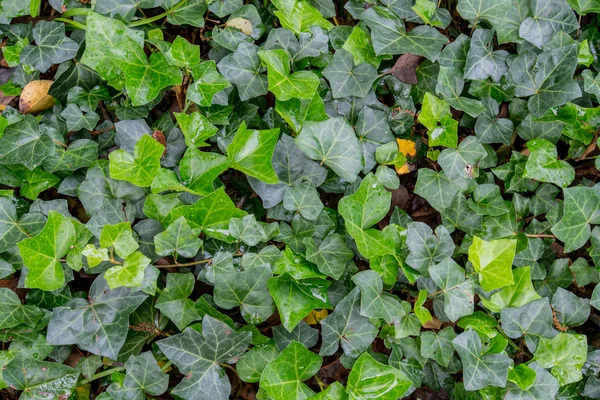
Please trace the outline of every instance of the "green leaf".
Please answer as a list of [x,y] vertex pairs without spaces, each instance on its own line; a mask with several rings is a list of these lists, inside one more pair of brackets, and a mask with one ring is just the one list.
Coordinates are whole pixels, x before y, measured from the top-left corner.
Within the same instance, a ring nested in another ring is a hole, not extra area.
[[472,330],[468,330],[457,336],[453,341],[453,345],[460,357],[463,365],[464,385],[466,390],[479,390],[489,386],[494,386],[503,387],[506,385],[509,367],[513,361],[503,352],[492,354],[486,354],[483,349],[482,343],[480,338],[476,332]]
[[566,33],[570,33],[574,31],[578,28],[578,24],[575,15],[572,10],[568,5],[566,1],[547,2],[542,0],[533,0],[531,3],[531,16],[525,19],[519,29],[519,36],[540,48],[551,39],[556,32],[563,31]]
[[227,149],[228,157],[231,162],[231,167],[256,178],[266,183],[277,183],[278,179],[271,162],[276,143],[279,136],[279,129],[259,130],[247,129],[246,124],[242,122],[232,142]]
[[556,314],[556,318],[562,326],[575,327],[580,326],[588,320],[591,311],[589,299],[581,298],[574,294],[560,287],[558,287],[552,298],[551,305]]
[[285,209],[292,212],[296,212],[306,219],[313,221],[317,219],[324,207],[319,197],[317,190],[312,182],[304,182],[295,186],[287,187],[285,191],[282,204]]
[[25,239],[18,243],[19,249],[24,265],[28,267],[28,272],[25,282],[25,286],[29,288],[36,288],[44,290],[54,290],[59,289],[65,284],[65,277],[60,259],[66,255],[70,249],[76,238],[75,229],[71,220],[58,213],[51,211],[48,216],[48,219],[42,231],[36,236]]
[[2,377],[5,384],[15,390],[22,391],[25,395],[20,397],[35,399],[69,397],[74,391],[80,373],[75,369],[58,363],[41,361],[28,356],[22,351],[3,368]]
[[512,268],[513,261],[515,256],[517,241],[512,239],[504,239],[488,241],[483,240],[475,236],[471,245],[468,251],[468,257],[476,272],[478,272],[481,286],[484,290],[488,291],[510,285],[514,283]]
[[352,278],[353,282],[360,288],[361,296],[361,315],[370,318],[378,318],[383,319],[386,323],[391,324],[399,321],[399,319],[405,315],[405,311],[401,306],[400,302],[395,296],[383,291],[383,282],[381,276],[376,272],[372,270],[366,270],[355,274]]
[[190,272],[185,274],[168,274],[166,287],[157,298],[155,306],[158,309],[166,316],[182,331],[191,323],[201,318],[194,306],[194,302],[189,297],[193,291],[195,279]]
[[516,384],[523,390],[528,390],[534,383],[537,375],[535,370],[531,368],[524,364],[519,364],[510,369],[508,375],[508,381]]
[[369,348],[371,343],[378,333],[378,328],[370,322],[369,318],[362,316],[360,312],[360,300],[361,294],[358,288],[355,288],[342,300],[336,306],[334,312],[321,321],[321,325],[322,343],[320,353],[323,356],[333,355],[338,349],[340,345],[346,356],[353,358],[357,357]]
[[162,372],[151,352],[149,351],[136,356],[130,357],[125,364],[126,370],[126,375],[122,383],[118,382],[112,384],[107,388],[107,392],[115,399],[120,399],[143,398],[146,394],[154,396],[158,396],[167,391],[168,387],[169,379],[168,375]]
[[577,44],[570,44],[554,49],[545,51],[537,55],[532,51],[526,51],[520,54],[512,61],[507,76],[507,80],[516,87],[515,95],[519,97],[525,97],[532,96],[528,100],[528,109],[534,117],[540,117],[550,108],[564,104],[582,94],[579,87],[571,78],[577,66]]
[[303,32],[307,32],[310,26],[318,26],[324,29],[329,30],[333,25],[322,16],[319,10],[310,5],[307,1],[301,0],[281,0],[272,2],[278,10],[274,12],[283,27],[288,29],[298,35]]
[[338,233],[332,233],[317,245],[315,244],[313,239],[305,238],[304,243],[306,247],[306,259],[317,266],[320,272],[325,275],[338,279],[345,271],[347,262],[355,257],[351,249],[347,246],[342,235]]
[[260,387],[265,390],[271,399],[276,400],[282,400],[292,398],[300,400],[305,399],[315,394],[309,387],[301,382],[310,378],[318,372],[322,363],[322,358],[318,355],[311,352],[299,342],[293,341],[286,349],[282,351],[276,359],[269,363],[263,371],[260,380]]
[[83,349],[97,355],[105,356],[115,360],[124,344],[129,326],[129,317],[148,296],[140,292],[132,292],[127,288],[109,289],[105,280],[99,277],[92,284],[89,294],[89,301],[81,298],[74,298],[61,307],[55,308],[48,326],[47,343],[54,345],[65,345],[76,344]]
[[310,71],[300,71],[290,74],[290,61],[288,53],[284,50],[262,50],[257,53],[262,62],[266,67],[269,86],[269,90],[274,94],[278,101],[286,101],[294,98],[305,99],[309,99],[313,97],[319,84],[319,77]]
[[465,179],[451,180],[446,176],[445,172],[436,172],[430,169],[423,168],[418,171],[417,182],[415,188],[415,193],[427,200],[432,207],[439,211],[443,210],[449,207],[457,194],[465,190],[467,185]]
[[427,25],[418,25],[407,33],[405,29],[404,22],[391,12],[381,7],[371,7],[362,13],[361,17],[367,24],[371,30],[374,48],[377,55],[388,54],[402,54],[411,53],[428,58],[430,60],[435,61],[440,54],[442,46],[447,43],[447,38],[434,28]]
[[368,63],[363,63],[355,65],[352,54],[343,49],[339,49],[333,56],[332,60],[322,71],[323,76],[329,81],[334,98],[340,98],[352,96],[361,97],[365,97],[371,88],[377,77],[376,67]]
[[158,255],[165,256],[172,254],[177,254],[187,258],[192,258],[197,254],[199,249],[202,244],[202,240],[198,238],[198,235],[193,232],[186,219],[182,216],[169,225],[166,230],[156,235],[154,239],[155,250]]
[[33,66],[41,72],[45,72],[54,64],[58,64],[68,60],[76,56],[79,46],[75,41],[65,36],[65,25],[58,22],[41,20],[34,25],[33,32],[33,37],[36,45],[26,45],[21,52],[20,59],[21,63]]
[[424,325],[428,322],[432,320],[432,316],[429,310],[423,306],[427,299],[427,294],[428,294],[427,290],[420,290],[417,298],[414,304],[414,313],[418,318],[422,325]]
[[43,316],[43,312],[38,307],[30,305],[22,305],[20,300],[17,294],[8,288],[0,288],[0,309],[1,313],[0,322],[0,329],[7,329],[16,327],[20,325],[25,325],[31,327],[35,327],[37,323]]
[[426,331],[421,334],[420,352],[423,357],[429,358],[434,360],[441,365],[447,367],[454,353],[454,349],[452,345],[452,341],[457,336],[452,327],[446,327],[437,333],[430,331]]
[[140,287],[144,282],[145,272],[145,268],[150,264],[151,260],[138,251],[136,251],[124,259],[123,265],[114,266],[105,272],[104,277],[111,289],[119,287]]
[[532,301],[539,299],[540,295],[534,289],[531,279],[531,271],[529,266],[513,269],[514,284],[503,287],[501,290],[493,294],[489,300],[482,298],[482,301],[485,307],[494,312],[500,312],[502,309],[512,307],[520,307]]
[[590,223],[600,223],[600,199],[594,188],[584,187],[573,187],[563,189],[564,202],[563,203],[563,216],[551,229],[553,234],[564,243],[564,252],[571,252],[580,248],[589,240],[591,231]]
[[556,146],[547,140],[540,139],[527,142],[527,146],[531,153],[525,166],[525,177],[543,182],[553,183],[564,188],[569,186],[575,177],[575,171],[573,167],[565,161],[558,160],[558,156]]
[[49,136],[40,131],[37,120],[31,115],[25,115],[19,122],[7,126],[3,134],[0,138],[0,148],[3,149],[0,153],[0,165],[15,164],[21,164],[29,169],[33,169],[38,166],[51,154],[54,147],[52,140]]
[[230,326],[207,315],[202,319],[202,334],[193,329],[187,329],[182,333],[168,337],[157,342],[159,348],[179,369],[187,377],[172,390],[173,394],[184,399],[223,399],[229,396],[231,389],[231,383],[219,363],[230,363],[245,352],[251,340],[251,332],[235,332]]
[[585,362],[587,355],[587,339],[585,335],[569,334],[561,332],[552,339],[545,338],[541,338],[534,354],[534,360],[542,367],[547,368],[551,368],[551,373],[558,381],[561,386],[578,381],[582,379],[581,369]]
[[474,295],[473,286],[470,281],[465,281],[465,270],[449,257],[445,257],[442,261],[430,267],[429,272],[432,280],[441,291],[438,295],[443,303],[443,311],[446,317],[451,321],[455,321],[464,316],[472,315],[474,307]]
[[362,63],[367,63],[371,64],[376,68],[378,68],[381,61],[381,57],[376,56],[371,40],[370,36],[364,29],[359,26],[354,26],[351,33],[346,40],[342,48],[350,53],[354,58],[354,62],[357,66]]
[[556,379],[551,374],[541,367],[536,362],[532,362],[527,366],[520,364],[513,369],[516,370],[519,368],[518,377],[520,383],[524,383],[520,371],[526,368],[534,371],[535,375],[533,383],[526,389],[521,388],[518,384],[511,381],[511,371],[509,371],[509,382],[507,385],[507,391],[504,398],[510,400],[526,399],[528,398],[533,399],[556,396],[556,395],[559,390],[559,385]]
[[258,222],[257,223],[255,215],[251,214],[245,216],[242,218],[231,218],[229,226],[230,234],[241,241],[250,246],[254,246],[261,242],[267,241],[269,237],[262,224]]
[[237,87],[239,96],[242,101],[248,100],[248,99],[266,94],[268,90],[267,76],[260,74],[261,70],[261,62],[257,53],[259,48],[251,43],[242,42],[234,52],[224,57],[217,65],[219,71],[229,82]]
[[502,328],[508,337],[513,338],[518,338],[524,335],[527,337],[532,335],[551,338],[556,335],[556,331],[553,326],[553,314],[548,299],[539,299],[528,303],[526,305],[516,308],[503,308],[501,311],[501,318]]
[[403,372],[391,366],[383,364],[377,361],[368,353],[363,353],[354,364],[348,378],[347,391],[350,397],[359,400],[373,398],[374,395],[377,399],[388,400],[394,400],[402,397],[413,383]]
[[211,60],[205,61],[193,67],[192,72],[194,79],[193,84],[188,89],[187,94],[187,98],[198,105],[207,107],[212,105],[214,101],[214,96],[218,93],[231,86],[230,82],[217,72],[217,67],[214,61]]
[[521,42],[522,40],[519,36],[519,30],[521,22],[528,16],[530,11],[529,2],[521,2],[513,3],[509,0],[459,0],[457,9],[461,16],[476,25],[482,21],[487,22],[496,29],[499,43],[514,42]]
[[477,164],[486,157],[487,153],[484,147],[479,143],[475,137],[469,136],[459,144],[457,149],[444,149],[438,157],[438,162],[449,179],[472,178],[474,175],[473,171],[477,168]]
[[117,150],[110,153],[109,158],[110,161],[109,168],[111,178],[130,182],[137,186],[143,187],[147,187],[151,185],[160,168],[160,161],[165,149],[163,145],[148,135],[142,135],[135,145],[133,156],[125,150]]
[[276,359],[280,352],[275,345],[269,345],[262,347],[255,347],[242,355],[236,366],[236,370],[240,377],[245,382],[254,383],[259,381],[263,371],[269,363]]
[[224,188],[220,188],[207,196],[202,198],[190,205],[179,205],[171,210],[163,223],[170,224],[180,217],[184,216],[192,228],[200,228],[207,236],[227,241],[230,236],[228,230],[230,219],[246,216],[246,212],[239,210],[225,192]]
[[272,275],[271,269],[267,266],[259,266],[242,272],[221,273],[215,278],[214,299],[216,304],[220,307],[226,309],[231,309],[239,306],[242,316],[248,323],[256,325],[263,322],[272,315],[275,309],[273,299],[267,289],[267,281]]
[[139,246],[139,245],[133,236],[133,233],[129,222],[124,222],[114,225],[105,225],[102,230],[100,237],[100,246],[113,249],[120,258],[125,258],[134,252]]
[[315,308],[330,308],[327,293],[327,289],[331,282],[316,278],[299,280],[295,279],[287,272],[277,277],[269,278],[267,286],[270,293],[279,311],[283,326],[289,331],[293,330],[295,326]]
[[295,142],[298,147],[311,159],[319,161],[332,169],[335,173],[348,182],[354,182],[363,167],[363,163],[358,141],[352,128],[345,119],[339,118],[333,118],[318,122],[306,122],[300,134],[296,137]]
[[506,64],[506,59],[509,54],[506,50],[493,51],[493,40],[494,30],[478,29],[473,32],[470,46],[467,57],[464,78],[472,80],[486,80],[489,76],[494,82],[498,82],[503,75],[507,72],[508,68]]

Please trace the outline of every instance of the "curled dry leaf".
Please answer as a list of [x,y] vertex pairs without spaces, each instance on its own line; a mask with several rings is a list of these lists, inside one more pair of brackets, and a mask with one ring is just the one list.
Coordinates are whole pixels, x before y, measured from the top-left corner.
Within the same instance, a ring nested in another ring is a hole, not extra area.
[[21,94],[19,104],[19,110],[25,114],[33,114],[50,108],[54,106],[54,97],[48,94],[48,90],[54,81],[48,80],[34,80],[25,85]]
[[236,28],[240,30],[245,34],[249,36],[252,34],[252,29],[253,29],[252,25],[250,21],[244,18],[236,17],[238,18],[233,18],[226,23],[226,26]]

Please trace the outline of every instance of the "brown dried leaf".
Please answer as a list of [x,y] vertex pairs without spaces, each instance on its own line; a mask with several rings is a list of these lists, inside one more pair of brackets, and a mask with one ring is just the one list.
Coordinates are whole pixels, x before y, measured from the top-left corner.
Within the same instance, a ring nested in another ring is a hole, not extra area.
[[407,53],[399,57],[395,64],[389,71],[389,73],[397,77],[400,81],[411,84],[417,84],[418,81],[416,73],[416,69],[421,61],[425,58],[411,53]]
[[29,82],[24,88],[20,96],[19,108],[22,113],[29,114],[36,113],[50,108],[54,106],[54,98],[47,93],[53,81],[49,80],[37,80]]
[[236,28],[240,30],[245,34],[249,36],[252,34],[252,25],[250,21],[244,18],[237,17],[227,21],[226,26]]

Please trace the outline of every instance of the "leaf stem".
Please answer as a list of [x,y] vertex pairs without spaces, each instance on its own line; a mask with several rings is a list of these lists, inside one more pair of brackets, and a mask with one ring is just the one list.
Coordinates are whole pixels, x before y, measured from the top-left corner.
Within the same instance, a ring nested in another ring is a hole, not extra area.
[[500,326],[499,324],[496,328],[507,340],[509,345],[514,349],[519,352],[521,351],[521,348],[514,343],[511,338],[509,338]]
[[164,372],[169,368],[171,367],[172,363],[173,362],[169,360],[168,359],[162,367],[161,366],[161,371]]
[[537,238],[550,238],[555,239],[556,237],[555,235],[549,234],[525,234],[526,237]]
[[159,20],[166,17],[174,12],[178,9],[182,7],[187,1],[188,0],[181,0],[179,3],[172,8],[162,13],[152,17],[140,19],[129,24],[130,27],[135,27],[151,23]]
[[113,374],[111,373],[119,372],[125,370],[125,367],[115,367],[100,372],[92,376],[91,378],[83,380],[79,383],[82,385],[101,378]]
[[86,30],[86,25],[83,24],[75,21],[64,18],[55,18],[54,21],[62,22],[72,26],[73,27],[77,29]]
[[[207,258],[207,259],[196,261],[189,262],[185,263],[178,263],[162,265],[155,265],[155,267],[160,268],[170,268],[185,267],[209,263],[214,259],[212,258]],[[244,255],[244,253],[239,252],[239,251],[235,253],[234,252],[233,257],[240,257]]]
[[66,11],[62,14],[62,18],[69,18],[73,16],[84,16],[89,14],[91,10],[89,8],[79,7],[75,7],[77,8],[72,8]]

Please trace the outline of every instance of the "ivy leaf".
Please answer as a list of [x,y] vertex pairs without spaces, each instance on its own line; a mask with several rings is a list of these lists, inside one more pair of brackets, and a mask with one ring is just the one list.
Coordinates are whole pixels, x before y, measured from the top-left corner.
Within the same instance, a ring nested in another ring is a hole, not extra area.
[[550,3],[540,0],[533,0],[531,3],[531,16],[525,19],[521,25],[519,31],[519,36],[530,42],[540,48],[549,41],[557,31],[563,31],[567,33],[571,33],[578,28],[578,24],[572,9],[568,6],[567,2],[562,0]]
[[454,251],[455,246],[447,229],[441,225],[437,227],[434,235],[430,227],[424,223],[420,222],[412,222],[408,224],[406,236],[406,244],[409,250],[409,253],[406,259],[406,263],[410,266],[423,274],[427,274],[434,264],[442,262],[446,257],[450,257]]
[[172,209],[168,214],[164,223],[168,225],[183,215],[192,228],[200,228],[206,235],[222,240],[229,240],[230,236],[228,230],[230,219],[246,216],[246,212],[239,210],[225,192],[224,188],[220,188],[207,196],[202,198],[190,205],[180,205]]
[[439,295],[442,299],[443,303],[443,311],[450,321],[455,321],[462,317],[473,313],[474,305],[474,297],[473,286],[470,281],[465,281],[465,270],[449,257],[445,257],[442,261],[430,267],[429,272],[431,278],[441,292]]
[[194,112],[190,114],[180,113],[174,113],[177,121],[185,137],[186,146],[191,147],[203,147],[208,145],[205,141],[215,135],[218,130],[215,126],[211,124],[207,117],[199,112]]
[[556,395],[559,390],[559,385],[556,379],[536,362],[532,362],[528,366],[535,374],[535,379],[532,384],[527,389],[523,389],[516,384],[511,382],[508,383],[507,387],[507,391],[505,395],[505,399],[510,400],[515,400],[531,398],[532,399],[541,398],[547,396],[551,397]]
[[476,80],[486,80],[489,76],[494,82],[498,82],[503,75],[507,72],[508,68],[506,64],[506,59],[509,54],[506,50],[493,51],[493,39],[494,31],[486,29],[476,29],[473,33],[471,40],[470,47],[468,51],[464,75],[465,79]]
[[330,83],[334,99],[352,96],[361,97],[365,97],[371,88],[372,85],[377,78],[376,70],[374,66],[368,63],[354,64],[353,56],[345,50],[339,48],[334,55],[330,63],[323,69],[322,74]]
[[336,306],[334,312],[321,321],[322,345],[319,353],[323,356],[333,355],[338,349],[340,345],[346,356],[354,358],[361,354],[370,346],[372,341],[376,336],[378,332],[378,328],[370,322],[369,318],[362,316],[360,312],[360,299],[361,295],[359,289],[355,288],[342,300]]
[[58,22],[41,20],[34,25],[33,32],[33,37],[36,45],[31,45],[25,46],[21,52],[20,61],[25,64],[33,66],[42,73],[47,71],[53,64],[58,64],[68,60],[76,56],[79,46],[75,41],[65,36],[65,25]]
[[306,259],[317,266],[320,272],[335,279],[339,279],[345,270],[348,261],[354,258],[354,254],[346,244],[342,235],[338,233],[332,233],[317,245],[314,242],[314,240],[307,238],[303,240],[306,247]]
[[551,338],[556,335],[556,331],[553,326],[553,314],[548,299],[540,299],[527,303],[526,305],[516,308],[503,308],[501,311],[501,321],[502,327],[507,336],[514,339],[526,335],[526,337],[531,335]]
[[20,352],[13,360],[3,367],[2,378],[5,384],[15,390],[22,391],[27,395],[21,397],[38,398],[52,398],[69,397],[74,391],[80,373],[75,369],[58,363],[41,361],[32,357],[28,357],[25,352]]
[[272,161],[273,154],[279,135],[279,129],[261,130],[255,130],[247,129],[246,124],[242,122],[232,142],[227,149],[228,157],[231,162],[231,167],[256,178],[266,183],[278,183],[278,178],[272,166]]
[[319,11],[319,10],[310,5],[308,1],[300,0],[293,0],[289,1],[283,0],[273,2],[278,10],[274,12],[283,27],[288,29],[297,34],[308,31],[309,27],[314,26],[318,26],[324,29],[329,30],[332,26],[332,24],[324,18]]
[[399,370],[391,366],[383,364],[377,361],[368,353],[363,353],[354,364],[348,378],[347,392],[351,398],[357,399],[366,399],[374,397],[384,400],[394,400],[402,397],[412,385],[412,381],[403,373]]
[[193,232],[186,219],[182,216],[169,225],[166,230],[158,234],[154,238],[155,250],[158,255],[165,256],[172,254],[178,254],[187,258],[192,258],[197,254],[199,249],[202,244],[202,240],[198,238],[198,235]]
[[283,207],[287,210],[293,212],[297,212],[305,218],[312,221],[316,220],[322,211],[324,207],[319,197],[317,190],[312,182],[304,182],[294,186],[286,188],[283,198]]
[[311,348],[317,343],[319,336],[319,332],[315,328],[311,328],[306,322],[302,321],[296,326],[292,332],[288,332],[283,326],[276,326],[273,330],[273,337],[277,346],[280,350],[284,350],[286,348],[294,341],[299,342],[307,348]]
[[505,387],[507,381],[508,369],[513,361],[504,353],[486,354],[483,350],[481,339],[476,332],[472,330],[468,330],[457,336],[452,342],[456,350],[460,356],[463,364],[464,384],[466,390],[479,390],[489,386]]
[[31,327],[35,327],[37,323],[43,316],[43,312],[37,307],[30,305],[22,305],[20,300],[17,294],[8,288],[0,288],[0,309],[1,313],[0,322],[0,329],[7,329],[16,327],[20,325],[25,325]]
[[260,387],[265,390],[271,399],[276,400],[282,400],[287,399],[291,396],[296,399],[305,399],[315,394],[309,387],[301,382],[310,378],[318,372],[322,363],[322,358],[318,355],[311,352],[302,344],[294,340],[288,347],[281,352],[277,358],[268,364],[261,374],[260,383]]
[[466,138],[459,144],[457,149],[450,148],[442,150],[438,158],[438,162],[449,179],[471,178],[473,174],[471,172],[477,166],[478,162],[485,158],[487,153],[484,147],[479,143],[475,137],[470,136]]
[[479,21],[486,21],[492,26],[496,28],[499,43],[516,42],[521,42],[519,35],[519,28],[522,21],[529,15],[530,9],[528,2],[519,2],[516,6],[508,0],[502,0],[498,1],[492,0],[460,0],[457,5],[457,9],[461,16],[476,25]]
[[58,213],[51,211],[48,216],[48,219],[42,231],[37,235],[33,237],[25,239],[18,243],[20,253],[24,264],[28,268],[28,272],[25,282],[25,286],[29,288],[36,288],[44,290],[54,290],[59,289],[65,284],[65,277],[60,259],[66,255],[70,249],[76,238],[75,228],[70,219]]
[[253,334],[249,332],[235,332],[230,326],[207,315],[202,319],[202,334],[193,329],[187,329],[182,333],[168,337],[157,342],[159,348],[179,369],[187,377],[173,389],[172,393],[186,400],[193,399],[204,400],[213,399],[227,399],[232,388],[228,378],[219,363],[230,363],[245,352]]
[[447,367],[454,353],[454,349],[452,345],[452,341],[457,336],[452,327],[446,327],[437,333],[430,331],[426,331],[421,334],[421,338],[420,351],[422,356],[432,359],[441,365]]
[[591,231],[590,223],[600,223],[600,198],[593,188],[583,187],[573,187],[563,189],[564,202],[563,209],[563,216],[551,229],[554,235],[565,244],[564,249],[565,252],[571,252],[580,248],[589,240]]
[[230,82],[217,72],[217,67],[214,61],[210,60],[200,63],[192,69],[194,80],[193,84],[188,88],[187,94],[187,98],[193,102],[201,106],[208,107],[213,104],[214,96],[218,93],[231,86]]
[[316,278],[299,280],[295,279],[287,272],[277,277],[269,278],[267,286],[270,293],[279,311],[283,326],[289,331],[293,330],[295,326],[315,308],[331,308],[327,295],[327,289],[331,282]]
[[110,163],[109,168],[111,178],[130,182],[137,186],[143,187],[147,187],[151,185],[160,168],[160,161],[165,149],[163,145],[148,135],[143,135],[135,145],[133,156],[125,150],[116,150],[109,154]]
[[251,324],[255,325],[263,322],[272,315],[275,309],[273,299],[267,289],[267,281],[272,275],[271,269],[267,266],[263,265],[241,272],[221,273],[217,275],[215,279],[214,298],[216,304],[220,307],[226,309],[230,309],[240,306],[240,311],[244,320]]
[[581,369],[585,362],[587,355],[587,339],[585,335],[569,334],[561,332],[552,339],[545,338],[541,338],[534,354],[534,360],[542,367],[547,368],[551,368],[551,373],[558,381],[561,386],[578,381],[582,379]]
[[41,230],[45,222],[43,216],[39,214],[26,214],[19,220],[16,207],[10,199],[6,197],[0,197],[0,251],[5,252],[13,247],[24,239]]
[[377,55],[388,54],[401,54],[410,53],[425,57],[434,62],[440,54],[442,46],[447,43],[447,38],[434,28],[427,25],[418,25],[407,33],[405,29],[404,22],[392,13],[380,7],[371,7],[362,14],[361,17],[371,29],[374,48]]
[[565,161],[558,160],[557,150],[555,145],[545,139],[540,139],[527,142],[527,146],[531,153],[525,166],[525,177],[543,182],[553,183],[563,188],[568,187],[575,177],[575,171],[573,167]]
[[512,266],[516,251],[517,241],[512,239],[504,239],[489,241],[483,240],[475,236],[468,252],[469,261],[473,264],[475,271],[479,273],[480,283],[482,288],[487,291],[514,284],[514,280],[512,270]]
[[46,158],[52,154],[54,147],[52,140],[49,136],[40,131],[37,120],[31,115],[25,115],[22,120],[14,124],[10,125],[4,130],[4,134],[0,138],[0,148],[3,149],[0,153],[0,164],[4,165],[9,164],[21,164],[29,169],[33,169],[41,164]]
[[158,309],[166,316],[182,331],[192,322],[201,319],[201,317],[194,306],[194,302],[189,297],[192,293],[194,286],[195,278],[190,272],[186,274],[168,274],[166,287],[161,293],[156,301],[155,306]]
[[588,320],[591,311],[589,299],[581,298],[574,294],[560,287],[558,287],[552,298],[551,305],[556,314],[556,318],[562,326],[575,327],[580,326]]
[[385,320],[386,323],[391,324],[397,322],[405,314],[404,310],[401,306],[399,300],[394,296],[383,291],[383,282],[381,276],[376,272],[372,270],[366,270],[355,274],[352,278],[353,282],[360,288],[361,296],[361,315],[370,318],[379,318]]
[[[515,86],[515,95],[519,97],[525,97],[532,96],[528,100],[528,109],[534,117],[539,118],[550,108],[564,104],[571,100],[580,96],[581,92],[579,87],[571,78],[577,66],[577,44],[571,44],[545,51],[538,55],[531,51],[526,51],[518,55],[511,63],[506,79]],[[540,5],[544,2],[535,1]]]
[[250,246],[254,246],[262,241],[266,241],[269,237],[263,226],[256,221],[255,215],[251,214],[240,218],[231,218],[229,226],[230,234],[241,241]]
[[269,363],[276,359],[280,352],[275,345],[269,345],[262,347],[255,347],[242,355],[236,366],[236,370],[240,377],[245,382],[254,383],[259,381],[263,371]]
[[100,245],[105,248],[112,248],[120,258],[125,258],[134,252],[139,246],[139,245],[133,236],[133,233],[129,222],[123,222],[113,225],[105,225],[102,230],[100,237]]
[[541,298],[534,288],[531,279],[531,270],[529,266],[513,269],[514,284],[504,287],[500,290],[492,295],[489,300],[482,298],[482,301],[485,307],[494,312],[499,312],[503,309],[511,307],[520,307],[530,302]]
[[268,90],[267,76],[260,74],[261,70],[261,62],[258,53],[258,47],[253,44],[242,42],[234,52],[224,57],[217,65],[219,71],[229,82],[237,87],[239,96],[242,101],[248,100],[248,99],[266,94]]
[[427,200],[432,207],[439,211],[443,210],[449,207],[457,194],[466,189],[466,180],[462,179],[453,181],[448,178],[444,172],[436,172],[430,169],[423,168],[418,171],[417,182],[415,188],[415,193]]
[[143,398],[146,394],[154,396],[158,396],[167,391],[169,380],[168,375],[162,372],[151,352],[147,351],[137,356],[131,356],[125,364],[126,370],[126,374],[122,383],[113,383],[107,388],[107,392],[115,399],[130,399]]
[[332,118],[319,122],[306,122],[300,134],[296,137],[295,143],[310,159],[317,160],[331,168],[335,173],[348,182],[354,182],[363,167],[362,158],[358,141],[352,128],[345,119],[339,118]]
[[111,289],[119,287],[139,287],[144,283],[145,269],[150,264],[151,260],[138,251],[137,251],[126,257],[122,265],[114,266],[105,272],[104,277]]
[[258,52],[258,55],[267,69],[268,77],[269,89],[275,96],[277,100],[286,101],[294,98],[305,99],[309,99],[313,97],[319,84],[318,76],[309,71],[300,71],[290,74],[290,61],[288,53],[284,50],[263,50]]
[[77,344],[81,348],[94,354],[108,357],[113,360],[117,358],[126,338],[129,325],[129,317],[148,296],[141,292],[133,292],[127,288],[109,289],[104,278],[98,277],[93,283],[90,289],[89,296],[90,301],[80,298],[74,298],[61,307],[55,308],[48,326],[47,344],[60,345]]

